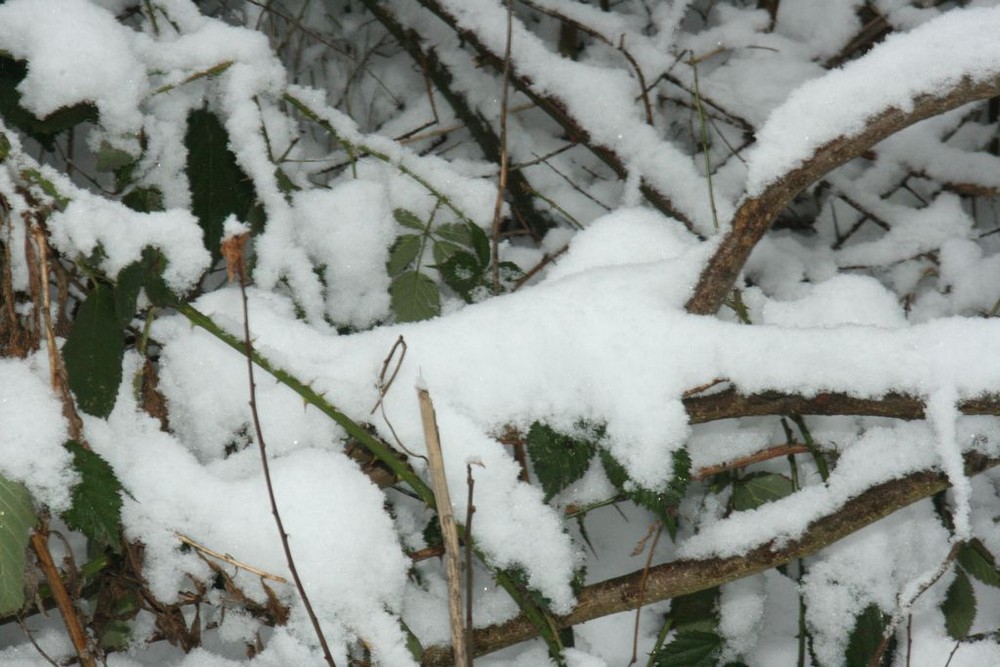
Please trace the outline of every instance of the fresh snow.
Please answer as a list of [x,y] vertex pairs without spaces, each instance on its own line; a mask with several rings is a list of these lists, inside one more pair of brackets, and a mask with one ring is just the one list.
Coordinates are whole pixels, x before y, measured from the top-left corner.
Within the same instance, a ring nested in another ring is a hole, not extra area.
[[[673,454],[687,448],[695,470],[732,461],[786,440],[773,420],[727,420],[693,427],[683,408],[684,392],[723,379],[744,393],[779,391],[812,396],[831,391],[869,399],[900,391],[927,401],[927,420],[908,422],[852,417],[810,418],[813,436],[840,455],[826,484],[804,463],[800,491],[752,510],[725,514],[725,498],[709,493],[681,504],[682,528],[676,546],[664,536],[654,560],[739,556],[762,545],[784,545],[870,487],[930,468],[948,475],[954,528],[950,535],[929,503],[917,503],[812,556],[800,584],[772,571],[723,586],[718,614],[727,657],[757,665],[788,664],[798,625],[787,620],[801,592],[820,664],[838,664],[857,613],[873,603],[890,616],[942,561],[952,541],[976,537],[997,553],[995,474],[966,479],[963,454],[1000,455],[1000,426],[995,418],[959,416],[957,403],[1000,388],[1000,320],[967,316],[997,309],[1000,259],[960,196],[935,190],[917,210],[909,198],[880,196],[910,169],[953,182],[996,188],[997,157],[956,148],[931,154],[960,125],[951,113],[885,141],[870,165],[851,165],[829,177],[829,186],[890,228],[864,231],[841,247],[842,224],[825,208],[814,239],[776,232],[760,242],[746,267],[748,327],[726,310],[718,317],[692,317],[682,309],[718,239],[700,241],[679,222],[641,205],[639,177],[666,193],[705,237],[715,235],[700,147],[693,154],[644,121],[635,74],[607,53],[569,61],[520,21],[515,23],[513,65],[568,108],[594,140],[628,159],[626,183],[609,185],[595,176],[589,200],[546,171],[583,231],[553,230],[537,249],[505,244],[502,256],[535,261],[569,248],[518,292],[466,306],[451,298],[442,317],[414,324],[392,324],[385,263],[400,229],[392,210],[405,207],[421,219],[492,226],[496,168],[460,146],[448,159],[360,129],[359,123],[329,105],[327,91],[293,83],[262,33],[205,18],[188,0],[158,2],[172,23],[160,32],[125,28],[113,18],[128,2],[12,0],[0,5],[0,48],[32,64],[20,90],[24,107],[40,116],[69,105],[92,101],[101,117],[87,141],[137,152],[141,133],[147,150],[136,170],[144,184],[162,188],[167,211],[140,215],[40,164],[7,127],[12,152],[0,171],[0,191],[11,206],[9,247],[23,248],[28,195],[13,186],[24,170],[34,170],[69,202],[46,220],[53,248],[112,277],[152,245],[169,260],[164,279],[176,291],[192,290],[210,267],[184,175],[183,117],[205,105],[224,120],[237,161],[253,182],[268,222],[253,240],[253,285],[246,291],[255,350],[390,443],[400,443],[415,470],[426,477],[423,430],[413,386],[425,387],[434,401],[455,514],[466,517],[468,466],[475,478],[473,537],[492,567],[518,568],[559,614],[574,608],[573,576],[585,565],[589,583],[641,569],[644,560],[628,554],[647,532],[651,516],[633,507],[596,509],[579,525],[564,520],[565,507],[603,501],[614,493],[599,464],[547,505],[539,487],[519,481],[520,468],[499,436],[508,425],[524,430],[535,420],[571,432],[582,421],[606,426],[604,445],[638,485],[655,490],[673,479]],[[640,34],[644,19],[551,0],[534,3],[593,25],[614,44],[622,33],[649,80],[671,71],[687,87],[694,74],[675,54],[733,52],[724,62],[699,65],[703,93],[756,125],[756,145],[719,168],[715,192],[719,223],[728,222],[740,195],[756,196],[831,140],[854,133],[886,108],[908,109],[920,95],[939,95],[964,76],[979,82],[1000,72],[1000,8],[988,6],[935,14],[880,1],[890,19],[906,29],[839,70],[826,72],[816,63],[837,53],[856,30],[855,2],[784,4],[771,34],[766,11],[718,7],[712,28],[687,34],[683,21],[688,2],[661,3],[651,14],[659,35]],[[271,517],[251,420],[246,359],[177,313],[166,311],[150,327],[172,425],[169,434],[138,408],[131,388],[144,360],[129,351],[116,407],[108,419],[85,418],[85,437],[122,480],[126,537],[144,543],[149,591],[166,603],[213,572],[197,553],[181,548],[178,534],[280,577],[290,577]],[[406,494],[377,488],[344,452],[344,430],[259,368],[255,393],[277,495],[295,556],[339,665],[347,663],[347,645],[363,640],[382,665],[413,665],[400,620],[428,645],[448,641],[446,590],[438,561],[412,563],[405,552],[421,548],[430,512]],[[0,360],[0,475],[24,482],[40,506],[65,510],[74,481],[61,402],[50,388],[47,356]],[[108,665],[239,665],[258,624],[229,608],[214,639],[186,655],[157,644],[109,657]],[[254,665],[312,664],[320,660],[310,624],[293,586],[238,571],[234,580],[253,599],[266,600],[265,582],[293,612],[288,627],[274,629]],[[604,645],[631,632],[634,614],[621,614],[582,625],[564,659],[573,667],[623,663],[632,651]],[[951,649],[936,611],[951,574],[913,603],[915,644],[943,665]],[[502,53],[504,9],[499,0],[446,0],[441,3]],[[243,338],[243,297],[235,285],[202,294],[192,303],[229,333]],[[519,613],[515,603],[477,568],[473,614],[477,625],[497,624]],[[306,137],[281,111],[286,92],[335,132],[335,141]],[[553,664],[537,641],[476,662],[495,667]],[[378,411],[380,368],[400,335],[408,352]],[[550,134],[536,146],[529,131],[513,133],[511,153],[526,160],[559,147]],[[1000,661],[996,643],[965,644],[952,664],[979,665]],[[19,635],[0,644],[3,664],[44,664]],[[650,651],[667,602],[643,610],[639,647]],[[43,624],[35,638],[50,654],[72,653],[61,627]],[[303,190],[285,193],[272,160],[288,148],[287,176]],[[412,7],[400,19],[435,35],[432,15]],[[550,161],[583,181],[594,172],[575,157]],[[15,289],[27,289],[29,271],[16,252],[9,261]],[[341,163],[347,171],[316,186],[316,169]],[[154,632],[152,617],[142,613],[136,620],[137,641]],[[487,114],[499,114],[493,91],[477,91]],[[231,219],[227,236],[250,230],[246,222]],[[959,134],[955,142],[976,148],[984,138]],[[816,12],[838,30],[817,31]],[[997,603],[982,602],[983,613],[998,619]],[[762,62],[774,77],[757,82]]]

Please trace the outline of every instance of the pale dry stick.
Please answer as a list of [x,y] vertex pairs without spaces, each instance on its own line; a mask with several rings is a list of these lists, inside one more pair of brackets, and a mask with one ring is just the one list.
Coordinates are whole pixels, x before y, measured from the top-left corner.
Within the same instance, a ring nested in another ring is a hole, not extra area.
[[49,280],[48,249],[45,231],[38,224],[31,224],[31,233],[37,247],[41,297],[42,303],[43,319],[50,365],[50,381],[53,389],[59,394],[62,404],[62,411],[68,422],[70,438],[76,441],[85,448],[90,449],[83,437],[83,423],[77,411],[70,392],[66,370],[62,357],[55,340],[54,328],[52,322]]
[[231,556],[214,550],[199,543],[188,536],[178,532],[175,532],[176,537],[183,543],[204,554],[208,555],[241,569],[257,575],[265,579],[269,579],[281,583],[290,583],[285,578],[268,572],[237,560]]
[[268,458],[257,407],[253,363],[254,351],[251,339],[246,288],[247,279],[246,274],[244,250],[249,234],[227,238],[222,245],[222,253],[226,261],[229,279],[237,278],[241,295],[244,336],[244,348],[248,371],[249,393],[249,402],[271,510],[290,572],[321,647],[326,663],[331,667],[335,667],[335,663],[318,618],[310,602],[294,561],[289,542],[278,507],[270,473]]
[[491,251],[492,271],[492,286],[494,295],[499,294],[500,288],[499,249],[502,206],[507,185],[509,166],[509,155],[507,141],[508,94],[509,90],[512,32],[512,0],[507,0],[506,31],[506,39],[503,60],[501,104],[500,115],[500,171],[494,210]]
[[458,530],[449,495],[434,407],[428,390],[419,382],[417,388],[418,397],[426,444],[428,463],[430,469],[436,507],[445,547],[445,564],[454,664],[463,667],[471,667],[471,657],[467,650],[462,605],[461,557],[459,549]]

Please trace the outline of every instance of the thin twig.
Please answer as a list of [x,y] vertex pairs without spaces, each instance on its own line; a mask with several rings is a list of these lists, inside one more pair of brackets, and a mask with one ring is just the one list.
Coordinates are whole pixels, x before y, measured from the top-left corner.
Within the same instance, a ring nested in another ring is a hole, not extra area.
[[454,664],[464,667],[471,666],[470,657],[466,650],[466,635],[462,610],[461,558],[459,548],[458,530],[451,504],[445,473],[439,433],[433,404],[428,389],[418,385],[417,391],[426,444],[428,460],[440,526],[445,547],[444,555]]
[[47,534],[47,527],[44,523],[31,534],[30,542],[48,582],[53,596],[65,624],[72,643],[80,662],[83,667],[96,667],[96,662],[89,646],[88,639],[82,624],[71,599],[60,576],[48,547]]
[[508,94],[509,90],[512,31],[512,0],[507,0],[506,33],[506,40],[503,60],[501,104],[500,113],[500,134],[499,138],[500,148],[500,172],[494,209],[491,250],[492,272],[492,289],[494,295],[499,294],[500,286],[499,250],[503,202],[508,180],[509,160],[507,141]]
[[467,656],[470,661],[473,654],[473,637],[472,633],[473,623],[473,592],[474,588],[473,561],[472,520],[476,508],[473,503],[475,481],[472,474],[472,462],[466,464],[467,472],[467,508],[465,522],[465,543],[466,593],[466,618],[464,642]]
[[641,612],[643,604],[643,599],[651,563],[663,529],[663,525],[662,521],[656,521],[654,525],[655,527],[655,534],[644,566],[642,578],[640,582],[640,600],[635,612],[635,619],[633,637],[633,653],[629,665],[635,664],[638,660],[637,655]]
[[188,536],[178,532],[175,533],[179,540],[198,551],[223,561],[235,567],[255,574],[265,579],[269,579],[277,582],[287,584],[288,580],[278,575],[273,574],[237,560],[231,556],[214,550],[199,543]]
[[249,385],[249,402],[269,500],[272,512],[289,569],[320,644],[326,663],[331,667],[335,667],[335,663],[318,618],[311,604],[298,572],[278,507],[270,473],[268,458],[257,406],[254,373],[254,353],[250,331],[246,285],[247,281],[243,250],[249,234],[227,238],[223,243],[222,252],[227,262],[227,272],[232,279],[234,273],[238,280],[242,303],[244,343]]

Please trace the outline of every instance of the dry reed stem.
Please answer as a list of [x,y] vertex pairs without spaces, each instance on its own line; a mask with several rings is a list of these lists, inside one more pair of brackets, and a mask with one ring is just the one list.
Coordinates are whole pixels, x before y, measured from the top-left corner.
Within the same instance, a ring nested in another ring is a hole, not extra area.
[[418,386],[417,391],[426,444],[427,454],[438,517],[444,541],[445,551],[444,557],[448,592],[448,601],[452,640],[452,650],[455,666],[471,666],[470,657],[466,649],[466,639],[462,606],[461,559],[457,527],[450,499],[444,467],[439,435],[433,403],[427,389]]

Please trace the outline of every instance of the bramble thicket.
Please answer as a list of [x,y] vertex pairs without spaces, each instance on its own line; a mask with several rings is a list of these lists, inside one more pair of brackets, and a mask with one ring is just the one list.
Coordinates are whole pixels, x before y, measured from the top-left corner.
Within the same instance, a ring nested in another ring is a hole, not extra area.
[[0,6],[0,662],[23,665],[276,665],[683,666],[975,666],[1000,664],[1000,197],[1000,7],[995,1],[939,2],[917,0],[6,0]]

